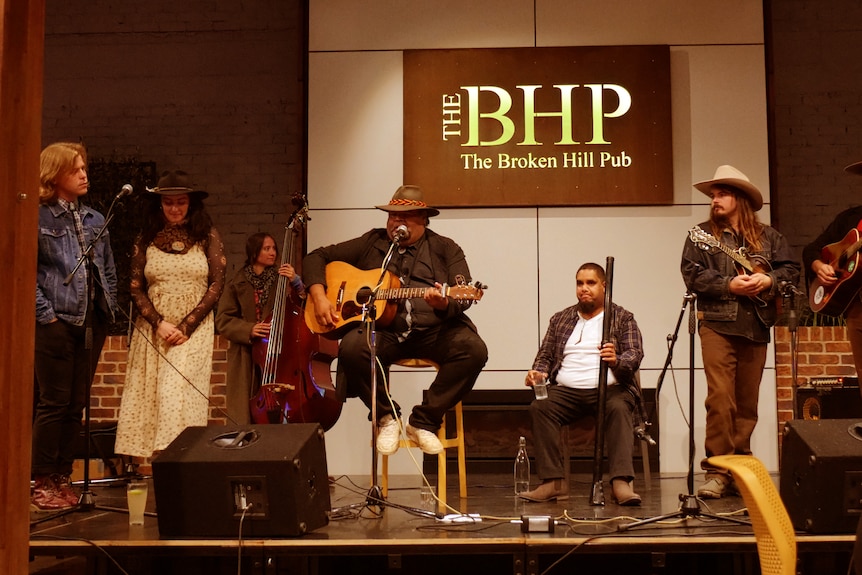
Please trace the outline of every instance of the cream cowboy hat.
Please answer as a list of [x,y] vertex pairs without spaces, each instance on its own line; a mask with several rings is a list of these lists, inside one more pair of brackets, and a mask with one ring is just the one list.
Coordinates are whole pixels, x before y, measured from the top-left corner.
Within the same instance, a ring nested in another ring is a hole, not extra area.
[[735,168],[729,165],[722,165],[717,168],[713,179],[696,183],[692,185],[706,195],[710,195],[710,188],[714,185],[723,185],[732,187],[740,191],[746,195],[752,204],[752,210],[757,211],[763,207],[763,198],[759,189],[751,183],[747,176]]
[[375,208],[389,212],[398,212],[418,210],[424,210],[430,218],[439,214],[439,210],[431,207],[424,201],[421,189],[417,186],[411,185],[402,185],[396,191],[389,203],[385,205],[379,205]]

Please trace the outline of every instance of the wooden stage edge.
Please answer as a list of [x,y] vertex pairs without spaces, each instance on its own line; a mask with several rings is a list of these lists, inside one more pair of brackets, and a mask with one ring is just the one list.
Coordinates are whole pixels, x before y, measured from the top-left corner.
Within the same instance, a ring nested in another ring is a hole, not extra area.
[[[641,507],[622,507],[613,503],[608,481],[604,481],[605,506],[590,505],[591,476],[573,475],[568,501],[533,504],[518,500],[512,492],[510,475],[469,475],[467,499],[459,500],[455,478],[450,478],[448,500],[455,510],[438,509],[438,516],[457,511],[480,516],[480,522],[447,522],[388,506],[378,515],[370,509],[352,510],[332,516],[328,524],[298,537],[270,538],[160,538],[154,493],[151,487],[144,526],[128,526],[123,486],[92,486],[97,507],[52,518],[45,514],[31,514],[31,575],[75,574],[156,573],[160,575],[241,573],[248,575],[339,573],[474,573],[512,573],[518,575],[562,573],[592,569],[607,572],[730,574],[759,573],[755,539],[749,526],[679,512],[681,499],[688,491],[685,475],[654,477],[650,485],[635,484],[644,501]],[[798,573],[847,575],[856,534],[813,534],[797,532]],[[330,487],[331,509],[337,510],[367,501],[369,477],[336,477]],[[388,503],[422,511],[419,492],[420,476],[391,476]],[[743,499],[735,496],[701,502],[701,512],[745,518]],[[555,518],[554,533],[522,532],[520,518],[524,516]],[[675,514],[675,518],[620,531],[620,527],[633,521]],[[76,567],[57,570],[72,557],[80,560]]]

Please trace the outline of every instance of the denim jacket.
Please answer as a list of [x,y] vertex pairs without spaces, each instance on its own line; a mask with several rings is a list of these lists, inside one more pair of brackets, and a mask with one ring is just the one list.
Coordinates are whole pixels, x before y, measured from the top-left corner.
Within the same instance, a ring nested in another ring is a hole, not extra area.
[[[36,297],[36,318],[38,323],[45,325],[57,317],[75,326],[83,326],[87,309],[86,294],[87,289],[83,265],[79,267],[68,286],[62,285],[75,266],[81,253],[77,238],[72,214],[59,204],[40,205]],[[100,295],[96,303],[109,321],[113,320],[116,308],[117,282],[116,270],[107,230],[93,247],[92,256],[95,272],[96,293]],[[80,213],[88,246],[105,224],[105,218],[98,212],[80,204]]]
[[[688,236],[682,254],[681,271],[686,287],[697,295],[698,318],[708,321],[736,321],[739,305],[737,296],[731,293],[729,288],[730,280],[738,274],[734,261],[718,248],[695,243]],[[778,231],[769,226],[764,226],[761,236],[762,249],[749,255],[751,262],[764,261],[764,272],[773,279],[772,288],[758,296],[771,303],[779,294],[779,285],[783,281],[795,286],[799,278],[800,266],[786,240]],[[734,251],[738,248],[735,236],[730,231],[724,230],[721,241]],[[776,322],[773,312],[770,317],[759,311],[762,321],[769,327]],[[702,222],[699,227],[709,233],[710,222]],[[775,307],[770,305],[768,309],[772,311]]]

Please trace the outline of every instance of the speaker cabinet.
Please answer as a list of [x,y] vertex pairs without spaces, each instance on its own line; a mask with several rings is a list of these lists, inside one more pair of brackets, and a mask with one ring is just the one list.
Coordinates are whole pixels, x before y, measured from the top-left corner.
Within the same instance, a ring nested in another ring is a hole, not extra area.
[[330,502],[323,428],[317,424],[267,425],[191,427],[183,431],[152,463],[159,531],[164,537],[239,537],[242,524],[242,537],[286,537],[299,536],[327,524]]
[[780,478],[780,494],[795,529],[816,533],[854,533],[862,512],[862,419],[825,419],[821,420],[794,420],[786,422],[783,439]]
[[837,419],[858,417],[862,420],[862,398],[858,385],[846,386],[806,386],[798,387],[796,391],[796,414],[798,418],[807,420],[818,419]]

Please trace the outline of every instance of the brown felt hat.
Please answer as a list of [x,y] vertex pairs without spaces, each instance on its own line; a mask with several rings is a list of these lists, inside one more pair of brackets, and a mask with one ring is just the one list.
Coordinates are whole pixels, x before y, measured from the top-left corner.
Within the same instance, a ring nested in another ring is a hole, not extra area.
[[379,205],[375,208],[389,212],[399,212],[419,210],[424,210],[430,218],[439,214],[439,210],[431,207],[424,201],[421,189],[417,186],[411,185],[402,185],[396,191],[389,203],[385,205]]

